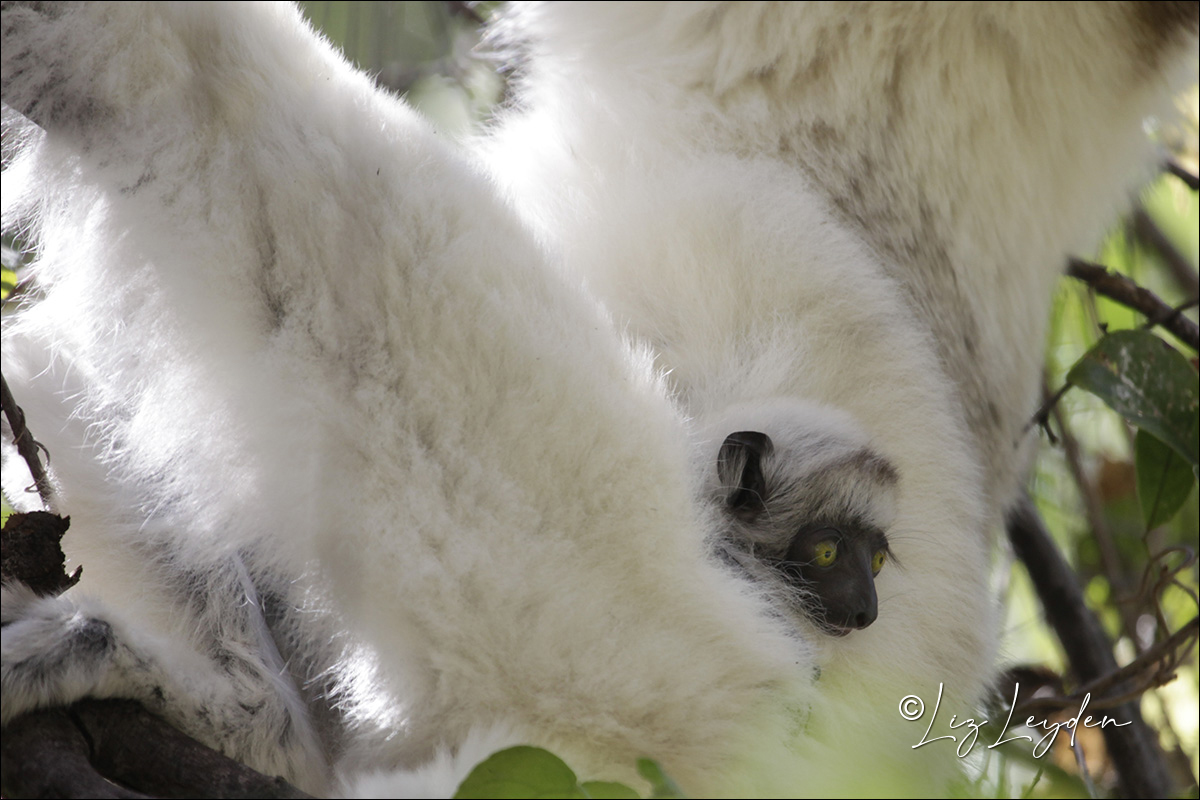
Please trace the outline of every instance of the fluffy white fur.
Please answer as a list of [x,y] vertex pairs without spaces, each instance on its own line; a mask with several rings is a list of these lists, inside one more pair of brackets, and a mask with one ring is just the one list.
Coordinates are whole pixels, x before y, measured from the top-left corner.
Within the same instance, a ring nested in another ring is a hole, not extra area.
[[[13,134],[19,158],[5,175],[6,219],[24,219],[41,241],[36,273],[46,297],[4,325],[4,371],[52,461],[90,598],[39,599],[4,590],[3,715],[92,695],[134,695],[198,737],[317,792],[366,772],[402,770],[358,785],[358,793],[446,790],[487,745],[526,742],[553,747],[586,777],[629,778],[635,757],[650,754],[694,794],[868,791],[896,778],[941,781],[949,748],[910,750],[924,729],[900,723],[895,705],[907,693],[932,698],[941,680],[960,710],[983,689],[996,636],[986,584],[987,536],[1022,467],[1013,437],[1030,410],[1049,285],[1065,254],[1099,232],[1147,149],[1137,121],[1163,101],[1196,33],[1194,6],[1157,39],[1137,8],[886,6],[857,9],[801,4],[559,4],[514,12],[507,35],[530,53],[522,106],[483,146],[481,162],[447,149],[406,106],[381,94],[312,34],[287,5],[6,4],[3,22],[3,99],[46,130]],[[782,397],[826,405],[854,421],[900,473],[891,543],[904,567],[879,575],[880,619],[869,629],[837,641],[779,621],[766,594],[708,555],[717,522],[689,468],[688,417],[698,431],[733,405]],[[28,482],[6,459],[6,491]]]
[[[709,453],[757,407],[768,425],[791,413],[802,430],[831,406],[850,417],[899,472],[896,516],[888,532],[900,565],[878,576],[879,620],[871,628],[836,641],[811,635],[828,686],[839,681],[893,698],[942,680],[961,703],[983,686],[996,633],[986,590],[987,544],[1026,469],[1051,289],[1070,253],[1087,253],[1153,161],[1140,120],[1167,110],[1172,88],[1194,79],[1196,6],[1089,5],[637,3],[538,6],[514,16],[512,37],[530,52],[520,108],[486,144],[512,198],[530,224],[613,313],[618,324],[648,345]],[[780,398],[800,398],[801,406],[780,409]]]
[[[687,406],[695,413],[774,390],[822,399],[836,391],[887,392],[900,387],[881,376],[867,385],[831,388],[796,364],[825,363],[840,373],[860,356],[836,310],[817,323],[809,312],[832,301],[853,305],[842,293],[865,270],[896,281],[898,308],[912,316],[959,390],[950,399],[987,471],[986,490],[992,512],[1011,501],[1028,458],[1027,425],[1036,397],[1050,293],[1068,254],[1088,253],[1156,161],[1141,124],[1145,117],[1171,114],[1172,92],[1195,80],[1196,4],[786,3],[603,3],[535,6],[513,17],[511,35],[531,52],[521,94],[523,109],[489,143],[519,209],[625,324],[656,346]],[[893,323],[883,316],[870,326],[890,335]],[[778,331],[801,325],[811,328],[798,336]]]

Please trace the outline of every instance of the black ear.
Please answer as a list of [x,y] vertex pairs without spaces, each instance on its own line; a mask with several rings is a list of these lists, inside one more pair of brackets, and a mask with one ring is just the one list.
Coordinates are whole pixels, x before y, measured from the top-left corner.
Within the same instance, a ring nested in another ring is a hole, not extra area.
[[726,505],[739,516],[752,517],[764,511],[767,492],[762,466],[762,459],[773,452],[773,442],[765,433],[754,431],[733,432],[726,438],[719,451],[717,469],[722,488],[726,493]]

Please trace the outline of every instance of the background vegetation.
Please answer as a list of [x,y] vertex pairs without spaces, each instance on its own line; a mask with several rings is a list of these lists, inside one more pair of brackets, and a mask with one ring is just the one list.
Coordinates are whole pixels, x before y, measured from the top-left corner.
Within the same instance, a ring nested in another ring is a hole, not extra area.
[[[1196,552],[1200,518],[1196,486],[1196,351],[1159,327],[1153,333],[1172,350],[1165,358],[1185,368],[1182,387],[1141,355],[1111,372],[1136,383],[1172,430],[1152,436],[1153,425],[1124,407],[1125,417],[1106,404],[1104,387],[1062,389],[1070,382],[1091,385],[1079,364],[1110,332],[1142,330],[1147,316],[1103,296],[1080,279],[1062,279],[1046,349],[1047,404],[1038,459],[1029,490],[1054,539],[1075,572],[1089,604],[1114,642],[1118,664],[1127,664],[1194,621],[1198,610]],[[446,136],[459,137],[484,122],[505,91],[501,65],[478,57],[479,25],[495,4],[444,3],[302,2],[310,19],[383,85],[407,96]],[[1098,253],[1078,255],[1122,273],[1195,321],[1200,210],[1195,189],[1166,171],[1142,196],[1138,210],[1114,230]],[[986,752],[971,764],[975,780],[968,792],[984,796],[1097,796],[1111,791],[1116,779],[1099,735],[1080,735],[1074,750],[1063,735],[1048,755],[1034,760],[1026,747]],[[1196,798],[1200,743],[1196,636],[1194,632],[1178,650],[1180,657],[1136,675],[1143,714],[1158,734],[1177,784]],[[1023,565],[1004,550],[997,553],[996,590],[1007,606],[1001,659],[1026,688],[1040,684],[1050,693],[1070,692],[1075,681],[1057,639],[1042,621],[1042,612]],[[1180,98],[1180,120],[1148,122],[1148,131],[1186,172],[1197,173],[1197,89]],[[6,312],[14,298],[36,294],[36,289],[19,283],[22,248],[6,235],[3,252],[3,290]],[[1163,442],[1173,434],[1182,437],[1175,447]],[[1094,364],[1113,363],[1093,354]]]

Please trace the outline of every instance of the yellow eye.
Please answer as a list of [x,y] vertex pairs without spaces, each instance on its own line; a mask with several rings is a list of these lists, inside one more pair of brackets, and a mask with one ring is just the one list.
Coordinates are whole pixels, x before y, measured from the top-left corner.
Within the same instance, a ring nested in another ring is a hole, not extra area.
[[883,550],[879,550],[874,555],[872,561],[872,571],[873,575],[878,575],[886,561],[886,552]]
[[837,555],[837,544],[833,541],[828,540],[818,543],[814,548],[813,562],[816,566],[825,567],[832,565],[836,561]]

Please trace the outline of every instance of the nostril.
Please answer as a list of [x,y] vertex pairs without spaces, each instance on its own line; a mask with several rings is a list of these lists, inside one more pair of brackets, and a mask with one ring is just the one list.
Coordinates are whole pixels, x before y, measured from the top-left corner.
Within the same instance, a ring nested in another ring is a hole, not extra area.
[[875,611],[871,610],[872,611],[863,611],[854,616],[853,625],[856,629],[862,629],[871,625],[875,620],[877,615]]

